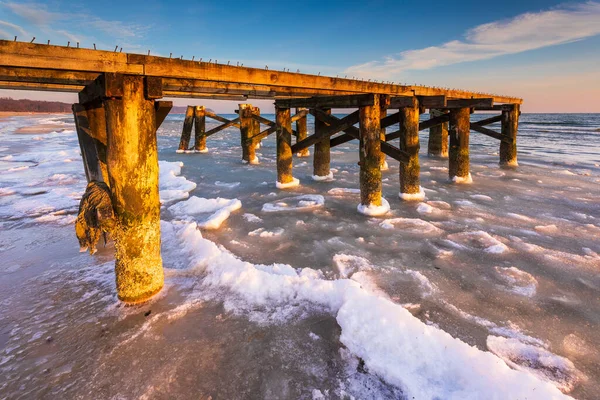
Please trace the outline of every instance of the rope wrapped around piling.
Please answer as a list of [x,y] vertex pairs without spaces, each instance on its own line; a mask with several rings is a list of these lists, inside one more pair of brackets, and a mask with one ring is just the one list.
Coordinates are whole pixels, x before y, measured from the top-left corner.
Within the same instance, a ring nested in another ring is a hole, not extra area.
[[80,247],[80,253],[89,250],[91,255],[97,251],[96,246],[102,235],[106,243],[106,234],[111,234],[115,226],[115,217],[111,197],[110,189],[104,182],[92,181],[88,183],[85,192],[81,199],[75,227],[76,235],[79,241]]

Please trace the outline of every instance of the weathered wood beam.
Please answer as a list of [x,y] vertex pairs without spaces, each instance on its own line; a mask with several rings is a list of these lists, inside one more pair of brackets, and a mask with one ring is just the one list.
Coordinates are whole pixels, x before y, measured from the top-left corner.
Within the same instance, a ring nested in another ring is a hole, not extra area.
[[1,40],[0,45],[0,58],[3,66],[10,67],[35,68],[39,69],[101,73],[106,72],[114,72],[126,74],[135,74],[180,79],[193,79],[217,82],[228,82],[281,87],[298,88],[303,91],[328,89],[342,92],[388,94],[395,96],[410,95],[424,96],[445,95],[449,98],[476,98],[493,97],[495,103],[507,103],[522,104],[522,99],[512,97],[495,96],[465,91],[419,86],[400,85],[388,83],[377,83],[368,81],[285,72],[193,61],[79,48]]
[[328,132],[336,132],[335,127],[333,130],[329,128],[335,125],[330,125],[323,121],[319,116],[323,115],[328,116],[332,113],[330,108],[315,109],[316,115],[314,125],[315,134],[304,141],[304,146],[305,145],[312,140],[314,144],[313,171],[313,180],[320,181],[327,180],[330,176],[331,173],[330,168],[330,145]]
[[[391,100],[390,96],[384,95],[379,95],[380,117],[380,140],[385,142],[386,127],[381,124],[382,120],[386,118],[388,113],[388,110]],[[382,151],[380,151],[380,171],[386,171],[390,168],[386,160],[386,154]]]
[[385,153],[388,156],[402,163],[408,163],[410,159],[410,155],[406,152],[394,146],[387,142],[381,141],[381,151]]
[[270,126],[275,126],[276,124],[276,123],[265,118],[259,115],[253,114],[251,118],[265,125]]
[[158,130],[168,115],[173,106],[173,102],[171,101],[156,101],[155,103],[156,125],[157,130]]
[[469,142],[470,108],[450,109],[449,132],[449,179],[458,183],[470,181],[469,160]]
[[292,122],[295,122],[302,118],[306,117],[307,116],[309,112],[308,109],[303,109],[293,116],[291,118]]
[[[297,134],[296,139],[296,144],[300,142],[308,137],[307,120],[306,114],[307,116],[309,109],[297,108],[296,111],[296,115],[304,114],[304,110],[306,112],[305,116],[296,120],[296,130]],[[311,154],[307,147],[295,153],[299,157],[307,157]]]
[[[427,151],[428,155],[438,157],[448,157],[448,122],[444,122],[440,124],[430,125],[429,130],[428,147]],[[428,121],[423,122],[428,122],[440,117],[449,120],[449,115],[443,110],[431,108],[429,116],[433,118]],[[422,123],[418,125],[421,128]]]
[[[329,148],[329,137],[341,131],[345,130],[359,122],[359,114],[358,110],[340,119],[333,117],[337,122],[334,123],[322,121],[325,119],[331,122],[331,119],[326,119],[323,115],[329,116],[325,110],[317,109],[315,113],[319,116],[315,120],[315,134],[309,136],[305,139],[297,143],[292,146],[292,152],[296,153],[319,142],[321,142],[327,139],[327,144]],[[319,129],[316,128],[318,124]]]
[[[30,83],[47,84],[69,86],[84,86],[92,82],[98,77],[99,73],[92,72],[70,71],[39,69],[15,67],[0,66],[0,81],[16,83]],[[34,84],[29,87],[35,87]]]
[[418,99],[414,96],[401,96],[399,97],[391,97],[390,101],[390,105],[389,108],[392,109],[398,109],[406,107],[412,107],[416,104],[418,104]]
[[293,154],[291,150],[291,117],[289,108],[276,107],[276,125],[277,169],[277,186],[280,188],[285,188],[294,185],[295,179],[292,174]]
[[216,127],[210,130],[205,133],[205,137],[208,137],[223,130],[233,126],[238,128],[240,127],[239,122],[239,117],[229,121],[222,125]]
[[501,120],[501,128],[502,136],[506,138],[507,137],[511,139],[511,143],[503,141],[500,143],[499,156],[500,160],[499,161],[500,165],[504,167],[514,167],[518,166],[517,157],[517,140],[518,126],[520,111],[520,105],[512,105],[511,107],[507,107],[502,111]]
[[285,107],[326,108],[355,108],[363,106],[373,105],[375,95],[371,94],[359,94],[355,95],[335,96],[320,96],[304,99],[300,98],[294,99],[280,99],[275,101],[276,106]]
[[399,118],[400,114],[401,113],[397,112],[386,116],[381,119],[380,124],[381,128],[384,129],[395,124],[399,123]]
[[240,127],[238,123],[239,119],[239,117],[233,120],[230,120],[214,113],[206,110],[205,112],[205,116],[213,119],[226,124],[228,123],[232,123],[233,121],[233,126],[240,128],[238,127]]
[[241,101],[245,101],[249,98],[247,96],[237,95],[239,96],[229,95],[210,94],[202,93],[187,93],[179,92],[175,91],[163,90],[164,97],[171,98],[187,98],[191,99],[214,100],[218,100]]
[[194,114],[195,110],[193,106],[187,106],[181,135],[180,142],[177,152],[183,152],[189,150],[189,144],[191,137],[191,133],[193,125],[194,119]]
[[276,132],[277,127],[274,125],[262,131],[256,135],[249,138],[247,140],[252,141],[256,142],[264,139],[274,132]]
[[437,107],[440,108],[452,109],[463,108],[486,107],[493,107],[494,99],[492,98],[474,98],[472,99],[457,99],[447,100],[447,104],[446,107]]
[[238,111],[240,123],[240,130],[242,153],[242,161],[248,164],[257,164],[258,160],[255,153],[255,140],[249,140],[249,138],[255,137],[258,132],[254,132],[254,130],[257,125],[252,117],[253,113],[253,108],[251,104],[239,104],[239,109]]
[[400,145],[399,149],[409,155],[407,162],[401,163],[399,167],[400,191],[400,198],[404,200],[415,200],[424,198],[420,184],[420,167],[418,154],[420,146],[419,139],[419,106],[416,102],[413,107],[405,107],[400,109]]
[[115,73],[103,73],[91,83],[85,86],[79,94],[79,103],[84,104],[89,103],[106,98],[121,98],[123,94],[123,75]]
[[195,138],[194,149],[196,152],[205,153],[208,151],[206,145],[206,120],[205,113],[206,111],[205,106],[196,106],[194,112],[194,118]]
[[509,110],[515,105],[521,104],[523,102],[517,102],[519,103],[509,104],[495,104],[491,106],[478,106],[473,108],[477,111],[501,111],[507,109]]
[[90,134],[91,129],[90,128],[86,111],[84,106],[80,104],[73,104],[72,108],[74,116],[76,129],[84,166],[86,177],[88,182],[95,181],[104,182],[97,149],[94,140]]
[[40,83],[18,82],[14,82],[4,81],[0,83],[0,89],[15,90],[38,91],[60,92],[71,93],[78,93],[85,87],[81,86],[69,85],[49,83]]
[[503,134],[484,127],[480,126],[476,123],[471,123],[470,125],[470,129],[476,131],[485,135],[496,139],[508,144],[513,144],[514,141],[512,137],[504,135]]
[[443,108],[447,106],[447,100],[445,95],[435,95],[433,96],[417,96],[419,103],[419,107],[424,107],[429,109],[432,108]]
[[498,122],[500,122],[502,119],[502,115],[497,115],[499,116],[495,116],[478,121],[474,122],[479,126],[483,126]]
[[380,111],[379,96],[374,96],[374,104],[360,107],[360,121],[359,125],[360,137],[360,149],[359,153],[361,202],[358,208],[359,212],[366,207],[378,207],[382,206],[382,176],[380,168],[380,160],[381,144],[380,135],[381,131],[380,124]]
[[161,256],[160,211],[158,180],[158,156],[154,100],[146,99],[145,80],[140,76],[125,75],[122,80],[121,97],[109,97],[104,99],[108,137],[107,154],[108,173],[117,227],[112,233],[115,239],[115,262],[116,282],[118,298],[127,303],[136,303],[145,301],[160,291],[164,282],[164,276]]
[[431,118],[429,120],[423,121],[419,123],[419,129],[420,131],[426,129],[439,125],[443,123],[447,123],[449,120],[449,115],[447,114],[443,114],[443,115]]

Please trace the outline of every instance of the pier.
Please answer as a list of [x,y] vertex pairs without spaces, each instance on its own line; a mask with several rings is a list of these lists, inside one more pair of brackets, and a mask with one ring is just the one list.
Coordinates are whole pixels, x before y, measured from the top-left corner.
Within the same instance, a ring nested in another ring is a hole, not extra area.
[[[470,181],[469,162],[469,137],[471,130],[497,139],[499,143],[499,163],[504,166],[516,166],[518,120],[523,99],[454,89],[400,84],[306,74],[183,59],[10,41],[0,41],[0,88],[79,93],[79,103],[72,106],[88,182],[104,182],[110,189],[115,222],[109,233],[115,239],[117,292],[120,299],[128,303],[143,302],[159,292],[164,282],[160,250],[160,205],[158,193],[158,160],[156,132],[172,107],[172,102],[160,100],[165,98],[215,99],[239,101],[238,117],[232,120],[217,115],[201,107],[188,107],[178,151],[206,152],[206,141],[213,135],[229,127],[240,128],[241,158],[250,165],[259,162],[254,152],[261,140],[275,132],[277,145],[277,187],[284,189],[300,183],[293,175],[293,153],[304,157],[314,145],[314,180],[326,179],[329,175],[330,149],[355,139],[359,140],[361,201],[357,210],[375,216],[383,206],[381,194],[381,172],[386,166],[386,156],[400,163],[399,186],[400,198],[406,200],[422,198],[419,175],[419,131],[429,129],[428,154],[448,158],[450,179],[458,183]],[[274,99],[276,112],[275,122],[260,116],[260,110],[247,102],[251,99]],[[501,112],[482,121],[470,123],[470,114],[477,110]],[[307,132],[306,116],[310,114],[315,117],[315,133]],[[223,124],[206,132],[205,125],[206,117],[219,121]],[[356,110],[342,118],[333,116],[332,109]],[[501,131],[497,132],[485,126],[501,121]],[[431,117],[419,123],[419,115],[428,110]],[[398,130],[386,134],[386,128],[396,126]],[[190,146],[192,129],[194,129],[194,146]]]

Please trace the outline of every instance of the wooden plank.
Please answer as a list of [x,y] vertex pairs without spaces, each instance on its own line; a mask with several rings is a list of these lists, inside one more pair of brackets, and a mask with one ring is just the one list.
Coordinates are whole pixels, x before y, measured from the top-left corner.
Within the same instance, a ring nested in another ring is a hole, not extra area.
[[[208,117],[209,117],[220,122],[226,123],[230,123],[233,121],[239,121],[239,117],[233,120],[230,120],[218,115],[214,113],[209,111],[205,111],[205,116]],[[235,126],[239,128],[239,124],[238,126],[237,123],[233,126]]]
[[[239,117],[233,120],[229,121],[226,123],[222,125],[216,127],[210,130],[205,133],[205,137],[208,137],[214,134],[232,126],[239,128],[240,127],[239,122]],[[206,115],[210,112],[206,111]]]
[[475,122],[478,126],[483,126],[498,122],[500,122],[502,119],[502,115],[497,115],[499,116],[495,116],[485,119]]
[[32,68],[10,67],[0,66],[0,81],[14,82],[15,83],[21,82],[26,83],[40,83],[70,86],[84,86],[94,81],[100,74],[93,72],[49,70],[37,69]]
[[[120,98],[123,94],[123,75],[114,73],[104,73],[91,83],[85,86],[79,94],[79,102],[82,104],[90,103],[99,99],[110,98]],[[145,88],[148,85],[144,85]]]
[[73,104],[72,108],[74,116],[76,129],[86,175],[88,183],[92,181],[104,182],[97,149],[94,140],[90,134],[90,128],[85,107],[80,104]]
[[392,97],[390,100],[390,104],[388,108],[391,109],[397,109],[407,107],[412,107],[419,101],[413,96],[401,96],[399,97]]
[[276,131],[276,125],[274,125],[262,131],[258,134],[252,137],[248,138],[249,141],[257,141],[262,140],[268,136]]
[[420,122],[419,125],[419,129],[420,131],[426,129],[445,123],[449,121],[449,116],[448,114],[444,114],[444,115],[432,118],[428,120]]
[[253,114],[251,118],[265,125],[270,126],[274,126],[276,125],[275,122],[269,120],[259,115]]
[[477,111],[498,111],[509,110],[517,104],[522,104],[520,103],[516,103],[514,104],[495,104],[491,106],[478,106],[473,108]]
[[280,99],[275,101],[276,107],[287,108],[292,108],[296,107],[307,108],[354,108],[371,105],[374,103],[374,94],[358,94],[356,95],[334,96],[320,96],[304,99],[300,98],[294,99]]
[[512,137],[504,135],[500,133],[484,127],[480,126],[476,123],[471,123],[470,125],[470,129],[476,131],[485,135],[499,140],[508,144],[513,144],[514,140]]
[[156,125],[156,129],[158,130],[166,118],[173,106],[173,102],[171,101],[156,101],[155,103]]
[[303,110],[302,110],[293,116],[292,115],[291,121],[292,119],[292,123],[297,121],[298,120],[307,116],[309,112],[307,111],[309,110],[305,109]]
[[[347,129],[359,122],[359,112],[358,110],[340,119],[334,117],[337,121],[327,126],[318,133],[316,133],[297,143],[292,146],[292,153],[296,153],[314,144],[339,132]],[[318,120],[323,120],[324,118],[319,117]],[[327,115],[324,112],[323,115]]]
[[492,107],[494,102],[494,98],[474,98],[472,99],[457,99],[447,100],[447,104],[446,107],[437,107],[440,108],[454,109],[459,108],[471,108],[479,106],[482,107]]
[[17,82],[4,81],[0,81],[0,89],[17,90],[40,91],[58,92],[73,93],[77,93],[81,91],[85,86],[66,85],[62,84],[46,83]]
[[387,117],[382,118],[380,122],[382,130],[383,129],[384,129],[395,124],[399,123],[399,117],[400,113],[396,111],[396,113],[385,116]]
[[443,108],[447,106],[447,100],[445,95],[435,95],[433,96],[417,96],[419,102],[419,106],[427,108]]
[[387,142],[381,141],[381,151],[390,157],[400,162],[404,163],[408,163],[410,159],[410,155],[396,147]]
[[[273,88],[285,87],[290,89],[288,95],[293,96],[295,90],[304,94],[311,92],[316,95],[319,90],[329,90],[341,93],[363,93],[386,94],[394,96],[431,96],[444,95],[449,98],[492,98],[497,103],[506,103],[521,104],[523,100],[515,97],[497,96],[459,90],[376,82],[269,70],[265,68],[252,68],[151,56],[96,50],[0,40],[0,65],[9,67],[36,68],[46,70],[92,72],[98,73],[111,72],[126,74],[140,74],[165,78],[205,80],[212,82],[224,82],[267,86]],[[173,92],[179,96],[194,97],[174,89]]]

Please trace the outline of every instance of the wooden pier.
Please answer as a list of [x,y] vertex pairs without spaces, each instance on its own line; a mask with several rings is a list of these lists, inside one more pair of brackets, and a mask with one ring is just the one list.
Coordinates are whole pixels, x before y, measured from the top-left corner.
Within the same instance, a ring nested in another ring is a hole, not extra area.
[[[277,145],[277,186],[282,189],[299,183],[293,176],[293,154],[307,157],[309,147],[314,146],[314,180],[321,180],[330,177],[330,148],[359,139],[361,203],[358,210],[382,207],[381,172],[387,164],[386,156],[400,162],[399,185],[400,199],[409,200],[422,198],[419,176],[419,131],[429,129],[428,155],[449,158],[449,178],[457,183],[470,181],[469,164],[469,133],[474,131],[499,140],[500,165],[517,166],[516,140],[522,99],[453,89],[389,83],[313,75],[198,61],[12,41],[0,41],[0,88],[79,93],[79,102],[73,109],[87,177],[89,181],[105,182],[110,188],[116,223],[110,233],[116,244],[116,276],[119,299],[129,303],[145,301],[162,289],[163,275],[160,248],[160,205],[158,193],[158,165],[156,132],[172,107],[172,103],[161,98],[223,99],[240,101],[237,118],[231,120],[217,115],[200,106],[187,108],[179,149],[183,152],[207,152],[206,138],[229,127],[239,127],[242,160],[250,164],[258,163],[254,150],[264,138],[275,132]],[[274,99],[276,112],[275,122],[260,116],[260,110],[248,103],[248,99]],[[500,115],[470,123],[470,116],[475,110],[498,111]],[[334,117],[331,109],[356,109],[343,118]],[[315,117],[315,132],[308,135],[306,119],[308,114]],[[206,132],[206,118],[217,120],[221,125]],[[485,126],[501,121],[501,131],[497,132]],[[431,119],[419,123],[419,116],[428,109]],[[386,134],[386,127],[398,126],[398,130]],[[194,128],[194,146],[190,147],[192,128]]]

